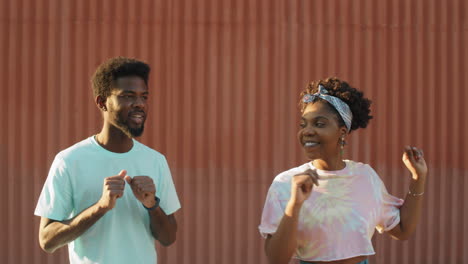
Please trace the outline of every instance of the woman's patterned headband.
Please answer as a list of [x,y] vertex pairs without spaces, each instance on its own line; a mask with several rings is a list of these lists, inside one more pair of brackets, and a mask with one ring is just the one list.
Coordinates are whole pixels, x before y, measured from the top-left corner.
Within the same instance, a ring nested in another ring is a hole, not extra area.
[[342,118],[349,132],[351,129],[352,120],[353,116],[352,113],[348,105],[340,99],[337,97],[333,97],[335,96],[328,95],[328,91],[321,85],[319,85],[319,88],[317,93],[304,95],[303,100],[304,103],[309,103],[313,102],[316,98],[320,98],[330,103],[338,112]]

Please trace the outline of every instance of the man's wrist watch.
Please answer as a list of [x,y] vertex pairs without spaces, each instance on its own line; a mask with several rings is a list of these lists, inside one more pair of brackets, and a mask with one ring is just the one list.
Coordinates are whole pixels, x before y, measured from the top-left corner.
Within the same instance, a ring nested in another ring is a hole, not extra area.
[[155,205],[153,207],[147,208],[143,203],[143,207],[149,211],[152,211],[158,208],[160,203],[160,199],[156,196],[155,197]]

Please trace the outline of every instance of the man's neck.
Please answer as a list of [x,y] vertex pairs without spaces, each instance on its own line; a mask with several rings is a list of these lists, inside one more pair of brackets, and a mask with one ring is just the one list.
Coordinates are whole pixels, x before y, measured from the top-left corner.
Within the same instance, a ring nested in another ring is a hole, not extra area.
[[95,139],[98,143],[102,147],[109,151],[119,153],[123,153],[127,152],[131,150],[133,146],[133,140],[120,130],[114,127],[109,126],[105,124],[102,129],[95,137]]

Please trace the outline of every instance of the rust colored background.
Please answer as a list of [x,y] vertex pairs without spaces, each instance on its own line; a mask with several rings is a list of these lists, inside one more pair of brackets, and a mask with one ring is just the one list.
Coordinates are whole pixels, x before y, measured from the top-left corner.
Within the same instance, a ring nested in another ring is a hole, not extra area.
[[299,92],[310,80],[338,76],[364,91],[373,101],[374,118],[367,129],[353,133],[347,149],[346,157],[371,164],[383,179],[391,193],[401,197],[407,192],[409,177],[400,159],[404,145],[411,144],[423,148],[430,168],[422,219],[415,235],[407,242],[392,241],[388,236],[375,234],[374,242],[377,255],[371,258],[371,264],[468,263],[468,155],[467,91],[468,2],[459,0],[354,0],[266,0],[140,1],[0,0],[0,140],[0,213],[0,263],[64,263],[68,262],[66,248],[49,256],[40,250],[37,239],[38,219],[32,213],[53,158],[58,151],[99,131],[101,120],[92,98],[90,78],[98,64],[110,57],[120,55],[137,57],[150,63],[153,70],[150,79],[152,98],[147,128],[140,141],[166,154],[183,207],[177,214],[179,229],[177,242],[168,249],[159,249],[159,263],[208,264],[266,264],[262,240],[257,230],[267,190],[276,173],[305,162],[296,138],[299,114],[297,104]]

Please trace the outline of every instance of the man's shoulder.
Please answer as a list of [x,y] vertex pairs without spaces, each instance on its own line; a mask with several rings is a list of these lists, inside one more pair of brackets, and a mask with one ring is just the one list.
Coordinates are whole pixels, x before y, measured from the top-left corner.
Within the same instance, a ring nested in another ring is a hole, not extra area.
[[138,151],[144,152],[146,154],[144,155],[149,155],[152,157],[156,159],[165,159],[165,157],[163,154],[156,150],[136,140],[134,140],[134,144],[136,145]]
[[64,149],[57,154],[57,158],[58,157],[64,160],[72,159],[86,155],[89,155],[93,150],[93,143],[90,137],[87,138],[77,143],[65,149]]

